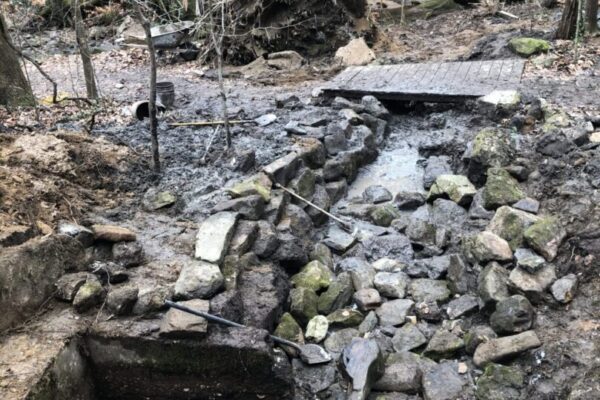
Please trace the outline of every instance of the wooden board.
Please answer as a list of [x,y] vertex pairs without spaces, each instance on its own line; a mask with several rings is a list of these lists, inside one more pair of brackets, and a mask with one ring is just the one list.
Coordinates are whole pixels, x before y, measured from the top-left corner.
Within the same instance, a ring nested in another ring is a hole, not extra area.
[[392,100],[444,102],[454,102],[484,96],[495,90],[518,89],[524,67],[524,59],[506,59],[501,60],[436,63],[404,64],[377,66],[351,67],[344,70],[322,89],[327,96],[361,97],[369,94],[381,99]]

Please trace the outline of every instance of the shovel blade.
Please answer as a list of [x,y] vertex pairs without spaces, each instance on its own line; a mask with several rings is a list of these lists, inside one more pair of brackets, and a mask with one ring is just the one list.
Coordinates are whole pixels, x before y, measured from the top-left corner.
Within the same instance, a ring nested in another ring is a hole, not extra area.
[[303,362],[309,365],[328,363],[332,359],[330,354],[321,347],[315,344],[300,345],[300,357]]

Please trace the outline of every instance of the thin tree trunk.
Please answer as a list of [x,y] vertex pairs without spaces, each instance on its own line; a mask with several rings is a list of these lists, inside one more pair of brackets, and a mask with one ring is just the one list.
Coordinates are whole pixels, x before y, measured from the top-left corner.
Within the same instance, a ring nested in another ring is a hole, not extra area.
[[559,39],[569,40],[574,38],[576,31],[577,16],[578,4],[578,0],[566,0],[560,23],[557,31],[556,38]]
[[598,0],[587,0],[586,9],[586,29],[587,33],[591,35],[595,34],[598,30],[597,16],[598,12]]
[[140,20],[145,32],[148,49],[150,56],[151,67],[150,76],[150,93],[149,104],[150,126],[151,139],[153,163],[153,168],[155,172],[159,173],[161,169],[160,163],[157,127],[156,92],[157,73],[155,51],[151,34],[150,23],[143,13],[140,6],[137,4],[137,10]]
[[29,83],[26,79],[20,64],[18,54],[13,50],[12,43],[1,12],[0,13],[0,104],[12,106],[29,105],[34,105],[35,101]]
[[79,48],[82,62],[86,87],[87,97],[91,99],[97,99],[98,97],[94,68],[91,60],[87,34],[82,18],[79,0],[72,0],[72,11],[77,43]]
[[229,120],[228,114],[227,99],[224,82],[223,73],[223,40],[225,33],[226,26],[225,25],[225,2],[221,0],[220,18],[220,28],[217,36],[217,28],[214,21],[212,5],[209,8],[211,29],[211,33],[217,57],[217,70],[222,112],[222,117],[224,121],[224,125],[226,140],[226,148],[229,149],[232,145]]

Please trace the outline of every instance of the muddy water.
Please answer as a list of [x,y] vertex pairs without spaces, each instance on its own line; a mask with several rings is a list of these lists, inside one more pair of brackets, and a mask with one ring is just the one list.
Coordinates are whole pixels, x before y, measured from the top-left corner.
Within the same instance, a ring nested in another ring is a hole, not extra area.
[[380,154],[375,162],[361,169],[356,179],[350,187],[348,191],[348,197],[354,197],[361,196],[364,190],[371,185],[381,185],[387,189],[392,193],[397,193],[402,191],[417,192],[423,191],[423,168],[419,165],[419,161],[423,160],[416,148],[410,146],[404,142],[400,142],[399,147],[383,150]]

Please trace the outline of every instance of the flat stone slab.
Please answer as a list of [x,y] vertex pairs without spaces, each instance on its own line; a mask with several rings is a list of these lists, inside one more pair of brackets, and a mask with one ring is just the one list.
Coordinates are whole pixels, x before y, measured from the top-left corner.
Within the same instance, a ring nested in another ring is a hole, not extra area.
[[[208,322],[203,318],[172,308],[164,315],[160,328],[160,336],[164,337],[181,339],[188,338],[196,338],[204,336],[208,328]],[[188,301],[178,302],[182,305],[198,311],[209,312],[209,300],[192,299]]]
[[230,242],[235,230],[238,214],[233,212],[220,212],[211,216],[200,224],[196,239],[195,256],[198,259],[220,265],[228,249]]
[[380,99],[414,101],[452,102],[481,97],[486,95],[496,90],[516,89],[519,85],[524,67],[524,59],[506,59],[500,60],[460,62],[426,63],[350,67],[342,72],[323,88],[324,94],[330,96],[359,97],[367,95],[372,95]]

